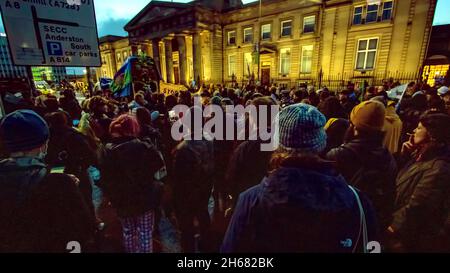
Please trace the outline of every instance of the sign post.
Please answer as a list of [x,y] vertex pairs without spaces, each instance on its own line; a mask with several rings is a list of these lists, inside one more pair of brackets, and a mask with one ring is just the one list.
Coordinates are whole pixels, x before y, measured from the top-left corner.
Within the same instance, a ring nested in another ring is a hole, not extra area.
[[96,20],[93,0],[67,1],[45,0],[26,1],[8,0],[0,0],[0,7],[14,65],[33,66],[61,66],[84,67],[97,67],[101,66]]
[[1,93],[0,95],[0,120],[4,117],[6,113],[5,112],[5,111],[2,98]]
[[26,66],[26,72],[28,80],[29,85],[32,93],[32,96],[36,96],[36,87],[34,81],[32,70],[31,66]]
[[91,71],[90,67],[86,67],[87,84],[88,92],[91,98],[93,96],[93,92],[92,79]]

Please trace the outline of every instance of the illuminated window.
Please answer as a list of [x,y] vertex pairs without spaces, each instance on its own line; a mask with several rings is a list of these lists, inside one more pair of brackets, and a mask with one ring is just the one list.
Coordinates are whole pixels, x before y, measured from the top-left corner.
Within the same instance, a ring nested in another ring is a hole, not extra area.
[[428,65],[424,67],[423,72],[423,81],[424,81],[431,86],[433,86],[438,82],[436,81],[443,82],[445,78],[445,77],[450,70],[450,65],[446,64],[442,64],[442,65]]
[[231,76],[236,75],[237,65],[236,55],[234,54],[232,54],[228,56],[228,73],[229,77],[233,77]]
[[356,69],[359,70],[370,70],[374,68],[375,66],[375,61],[378,43],[378,38],[372,38],[370,39],[362,39],[358,41],[358,48],[357,52]]
[[315,25],[316,17],[314,16],[307,16],[309,17],[305,17],[303,21],[303,33],[311,33],[315,31]]
[[366,22],[366,23],[375,22],[377,21],[379,5],[377,4],[371,4],[373,5],[368,5],[367,9]]
[[392,0],[387,2],[384,2],[383,5],[382,21],[386,20],[390,20],[392,16],[393,4]]
[[244,43],[252,43],[253,41],[253,28],[245,28],[244,31]]
[[244,66],[243,71],[244,69],[244,75],[248,77],[251,76],[252,72],[252,53],[250,52],[246,53],[244,53]]
[[291,36],[292,32],[292,20],[289,20],[281,22],[281,37],[284,37]]
[[119,65],[122,64],[122,60],[121,55],[120,53],[117,53],[117,62]]
[[301,65],[301,73],[311,73],[312,67],[312,66],[313,46],[311,45],[307,46],[303,46],[302,48]]
[[362,23],[363,7],[361,6],[357,7],[355,7],[354,12],[353,21],[353,25],[363,24]]
[[265,24],[261,26],[261,37],[263,40],[268,39],[272,38],[271,37],[271,24]]
[[228,31],[228,45],[235,45],[236,43],[236,31],[232,30],[234,31]]
[[290,71],[291,61],[291,53],[289,48],[285,48],[280,50],[280,74],[284,75],[288,75]]

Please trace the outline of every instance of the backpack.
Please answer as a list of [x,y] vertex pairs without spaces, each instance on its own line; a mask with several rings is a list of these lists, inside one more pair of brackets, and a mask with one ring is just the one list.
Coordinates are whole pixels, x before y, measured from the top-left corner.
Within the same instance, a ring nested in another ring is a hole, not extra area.
[[[102,152],[103,163],[101,169],[101,179],[97,184],[105,193],[111,197],[120,199],[123,194],[130,194],[129,190],[131,185],[134,191],[138,187],[142,189],[142,194],[136,197],[135,201],[142,202],[143,194],[151,195],[152,205],[156,208],[160,203],[164,185],[159,179],[164,178],[164,165],[162,156],[150,143],[136,139],[132,148],[133,150],[140,149],[146,149],[145,153],[136,153],[136,157],[129,162],[124,162],[120,160],[124,158],[121,154],[123,144],[128,146],[130,142],[115,144],[110,143],[106,144]],[[152,174],[147,172],[137,171],[144,169],[152,163],[148,161],[148,156],[153,153],[156,156],[160,157],[161,166]],[[137,172],[122,173],[123,165],[127,168],[134,168]]]
[[356,172],[348,182],[348,184],[366,194],[373,204],[376,210],[378,219],[382,227],[389,225],[391,220],[391,215],[393,211],[395,195],[395,176],[389,177],[389,174],[382,168],[368,165],[366,160],[360,157],[359,152],[348,146],[343,146],[347,149],[351,151],[355,159],[361,163],[361,167]]

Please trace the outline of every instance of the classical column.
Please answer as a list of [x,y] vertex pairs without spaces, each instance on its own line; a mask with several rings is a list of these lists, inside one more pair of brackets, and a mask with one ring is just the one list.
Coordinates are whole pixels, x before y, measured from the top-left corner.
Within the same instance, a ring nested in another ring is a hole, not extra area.
[[159,43],[160,39],[153,39],[152,42],[152,48],[153,58],[158,69],[161,74],[162,69],[161,68],[160,58]]
[[116,58],[116,54],[114,49],[112,49],[110,55],[110,69],[112,73],[111,73],[114,78],[115,73],[116,75],[117,69]]
[[200,31],[195,31],[193,34],[193,57],[194,75],[194,79],[199,86],[202,81],[202,62],[201,57],[202,59],[201,50],[201,42]]
[[185,36],[179,35],[181,36],[177,36],[177,40],[179,53],[179,59],[180,77],[180,83],[184,85],[187,84],[187,56],[186,45]]
[[164,41],[165,48],[166,64],[167,82],[170,83],[174,83],[173,63],[172,54],[172,39],[170,38],[165,38]]

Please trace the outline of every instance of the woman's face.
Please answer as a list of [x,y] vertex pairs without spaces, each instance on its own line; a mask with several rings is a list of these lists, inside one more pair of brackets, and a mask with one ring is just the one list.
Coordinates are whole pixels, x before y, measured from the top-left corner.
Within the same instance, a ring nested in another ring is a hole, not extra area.
[[444,101],[446,104],[450,104],[450,95],[448,92],[446,95],[442,97]]
[[417,145],[424,144],[428,142],[430,138],[427,130],[423,125],[422,123],[419,123],[418,127],[414,130],[414,144]]

